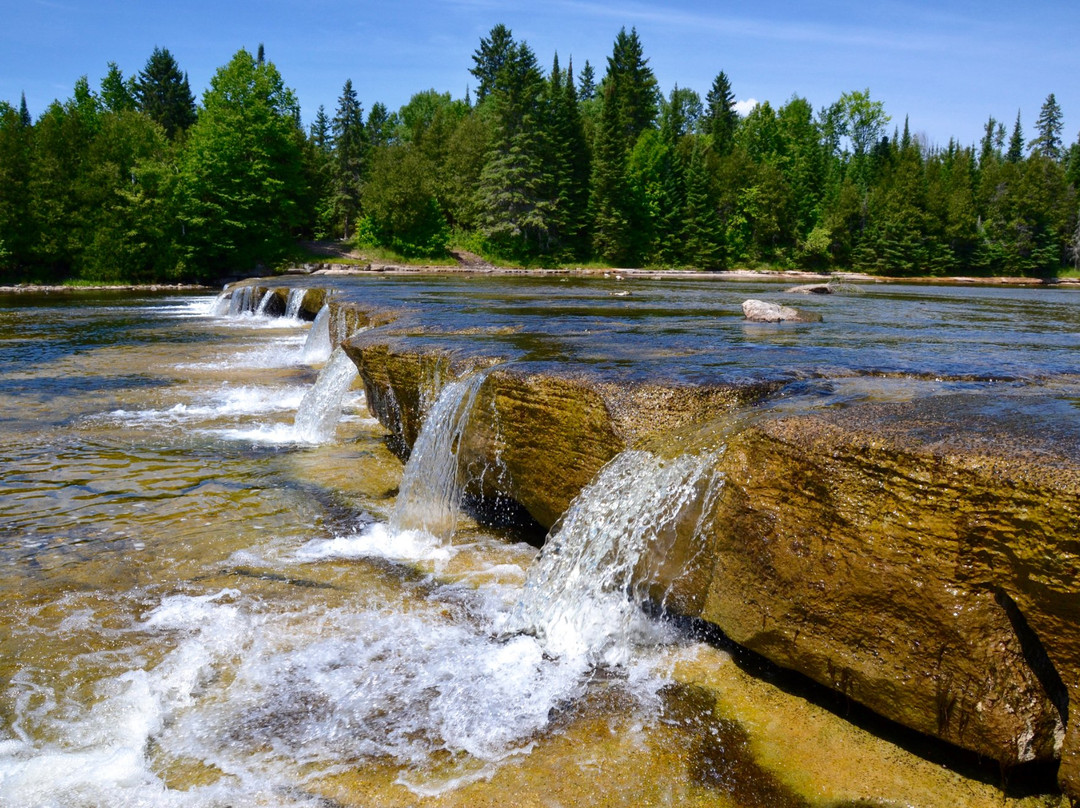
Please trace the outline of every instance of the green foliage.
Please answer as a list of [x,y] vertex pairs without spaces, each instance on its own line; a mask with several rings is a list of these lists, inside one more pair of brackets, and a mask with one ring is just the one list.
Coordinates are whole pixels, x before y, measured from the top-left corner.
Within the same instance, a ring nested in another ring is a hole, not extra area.
[[600,86],[588,62],[577,77],[555,57],[550,73],[543,73],[532,50],[499,24],[473,54],[477,104],[432,90],[417,93],[396,114],[374,103],[366,120],[350,80],[345,83],[333,119],[320,107],[307,134],[300,130],[298,101],[265,55],[241,51],[215,74],[198,115],[186,79],[167,50],[156,49],[141,72],[128,79],[112,61],[96,92],[85,76],[76,81],[70,98],[53,103],[34,121],[25,104],[0,103],[0,279],[75,279],[86,282],[203,278],[267,268],[294,254],[296,238],[349,236],[358,245],[390,260],[445,261],[449,243],[513,264],[726,267],[742,263],[827,269],[844,267],[891,275],[1006,274],[1046,275],[1080,270],[1080,140],[1065,148],[1057,99],[1047,96],[1031,144],[1025,144],[1018,113],[1012,134],[992,115],[976,148],[930,146],[913,138],[908,121],[888,132],[889,115],[867,90],[849,93],[817,111],[797,95],[778,108],[765,101],[740,119],[728,76],[719,72],[703,102],[694,90],[676,86],[663,98],[635,30],[618,32]]
[[196,117],[195,105],[186,74],[182,73],[175,59],[167,49],[156,48],[134,82],[133,93],[138,109],[162,126],[169,138],[173,138],[194,124]]
[[489,94],[496,90],[499,80],[499,75],[508,59],[513,58],[512,53],[515,46],[511,30],[501,23],[494,26],[488,36],[481,39],[480,47],[475,51],[472,57],[474,65],[469,71],[478,81],[476,92],[477,103],[482,103]]
[[712,148],[720,155],[729,154],[734,144],[734,138],[739,119],[738,115],[734,108],[735,98],[730,81],[722,70],[716,77],[706,97],[705,108],[704,131],[711,139]]
[[350,229],[359,213],[362,184],[368,148],[362,109],[350,79],[345,82],[335,115],[331,122],[332,146],[332,196],[331,207],[336,228],[342,238],[347,239],[351,236]]
[[1057,104],[1054,94],[1050,93],[1041,108],[1039,117],[1036,123],[1037,136],[1029,145],[1029,149],[1047,159],[1058,160],[1062,159],[1062,138],[1063,128],[1061,107]]
[[182,226],[181,252],[186,270],[200,277],[271,264],[287,250],[294,231],[303,225],[309,215],[296,191],[304,188],[303,135],[298,126],[299,112],[294,93],[285,86],[273,62],[258,63],[250,53],[243,49],[213,77],[203,99],[203,109],[196,124],[191,128],[181,161],[177,192],[178,217]]

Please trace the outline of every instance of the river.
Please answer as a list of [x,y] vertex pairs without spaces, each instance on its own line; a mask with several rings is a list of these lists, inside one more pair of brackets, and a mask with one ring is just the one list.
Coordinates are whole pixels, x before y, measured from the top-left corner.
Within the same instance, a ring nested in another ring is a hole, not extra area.
[[[457,513],[448,539],[417,528],[396,507],[403,470],[355,385],[344,392],[340,420],[313,434],[295,419],[326,355],[307,350],[309,322],[216,309],[214,295],[78,294],[0,297],[0,804],[7,806],[152,806],[673,805],[706,806],[917,804],[1003,805],[1001,792],[979,772],[958,773],[890,738],[860,730],[818,703],[745,669],[728,652],[636,609],[612,614],[594,591],[574,595],[579,625],[603,628],[604,638],[557,643],[521,621],[531,585],[560,589],[559,570],[530,578],[539,551],[511,532],[483,527]],[[638,308],[604,322],[602,341],[585,339],[599,325],[594,311],[560,320],[560,332],[541,344],[516,329],[531,317],[546,321],[560,312],[524,298],[472,311],[446,290],[472,281],[429,280],[419,289],[428,323],[452,316],[456,333],[469,331],[469,320],[523,361],[547,361],[587,343],[595,362],[629,374],[629,354],[691,379],[732,362],[709,347],[721,327],[739,331],[734,352],[755,357],[737,370],[774,366],[792,351],[829,351],[832,366],[851,362],[852,344],[835,345],[838,325],[800,346],[724,319],[690,285],[681,289],[697,303],[630,298]],[[866,316],[884,337],[870,339],[869,364],[889,372],[949,373],[962,385],[1062,371],[1071,363],[1079,324],[1072,299],[1057,294],[1048,310],[1031,290],[1005,290],[997,329],[987,311],[934,332],[935,353],[916,358],[890,341],[975,293],[934,291],[905,324],[879,322],[909,291],[891,289]],[[676,486],[700,473],[692,463],[684,469],[611,471],[628,479]],[[680,352],[698,358],[674,371],[672,345],[660,345],[638,326],[652,309]],[[386,305],[419,301],[414,288],[378,281]],[[627,303],[604,288],[589,306]],[[593,292],[576,280],[562,288],[575,298]],[[984,338],[998,346],[994,354],[969,348]],[[1065,331],[1038,332],[1050,320],[1068,323]],[[1039,795],[1006,804],[1050,805]],[[519,282],[535,298],[544,284]],[[580,520],[600,519],[583,504]],[[658,507],[641,496],[642,513]]]

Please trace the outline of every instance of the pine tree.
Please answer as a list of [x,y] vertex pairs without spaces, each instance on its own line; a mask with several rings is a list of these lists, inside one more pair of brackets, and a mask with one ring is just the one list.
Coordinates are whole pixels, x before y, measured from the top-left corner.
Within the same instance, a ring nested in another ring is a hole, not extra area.
[[722,251],[719,241],[720,223],[716,208],[709,198],[709,180],[704,145],[698,140],[694,144],[686,171],[685,186],[685,207],[682,214],[682,263],[702,269],[714,269],[722,266]]
[[310,221],[303,154],[304,134],[297,124],[299,108],[294,92],[286,86],[272,61],[259,65],[251,53],[242,49],[212,77],[199,118],[188,133],[177,180],[178,215],[184,230],[182,249],[188,271],[202,275],[248,268],[280,258],[292,241],[292,231]]
[[334,203],[341,225],[343,238],[350,238],[351,230],[359,213],[364,160],[366,156],[366,135],[362,110],[350,78],[344,84],[335,115],[331,122],[334,159]]
[[577,94],[579,99],[584,102],[593,100],[596,96],[595,71],[587,59],[585,64],[579,75],[578,80],[579,87]]
[[980,142],[979,162],[980,166],[987,165],[991,159],[999,159],[1000,157],[995,148],[995,137],[999,123],[991,115],[984,127],[984,135]]
[[515,43],[510,48],[490,88],[494,114],[494,130],[488,159],[481,173],[479,193],[483,234],[512,255],[547,252],[551,248],[557,225],[553,168],[544,161],[550,154],[549,134],[543,101],[545,84],[532,50],[524,43]]
[[1062,135],[1063,131],[1062,112],[1053,93],[1050,93],[1042,106],[1036,124],[1037,137],[1030,142],[1028,147],[1035,153],[1052,160],[1060,161],[1062,157]]
[[324,105],[320,105],[317,111],[315,118],[310,127],[310,138],[314,146],[320,151],[326,153],[332,151],[332,137],[330,127],[330,120],[326,114]]
[[589,154],[576,91],[574,85],[572,60],[566,72],[561,71],[557,54],[547,85],[546,101],[550,151],[549,164],[553,176],[555,201],[553,247],[569,255],[579,255],[583,252],[588,200]]
[[24,91],[21,95],[20,104],[18,113],[20,126],[29,127],[32,125],[32,118],[27,105],[25,93]]
[[501,23],[494,26],[487,37],[481,39],[480,47],[472,55],[474,66],[469,72],[477,79],[476,98],[478,105],[496,88],[499,73],[515,47],[511,30]]
[[178,64],[167,49],[155,48],[143,70],[139,73],[135,83],[134,92],[139,109],[161,125],[170,139],[191,126],[196,120],[195,105],[186,74],[181,73]]
[[717,154],[724,155],[730,152],[734,142],[734,137],[738,122],[738,115],[734,108],[735,98],[728,78],[722,70],[716,77],[705,101],[705,133],[711,136],[713,149]]
[[1013,164],[1019,163],[1023,158],[1023,150],[1024,142],[1021,125],[1020,111],[1018,110],[1016,119],[1013,131],[1009,141],[1009,147],[1006,156],[1006,161]]
[[[624,147],[628,152],[643,131],[654,126],[658,114],[659,102],[658,83],[643,54],[642,45],[635,28],[628,35],[623,27],[616,38],[612,54],[608,59],[608,69],[604,79],[605,91],[605,103],[611,103],[615,106]],[[612,92],[608,96],[606,87],[610,85]]]
[[631,224],[629,216],[630,196],[626,173],[627,156],[618,108],[614,101],[615,89],[614,84],[604,84],[604,101],[595,143],[592,167],[590,214],[592,221],[592,247],[595,254],[609,263],[618,266],[629,262],[629,239]]
[[365,128],[369,148],[374,149],[386,145],[390,136],[390,115],[385,105],[380,102],[375,102],[370,110]]

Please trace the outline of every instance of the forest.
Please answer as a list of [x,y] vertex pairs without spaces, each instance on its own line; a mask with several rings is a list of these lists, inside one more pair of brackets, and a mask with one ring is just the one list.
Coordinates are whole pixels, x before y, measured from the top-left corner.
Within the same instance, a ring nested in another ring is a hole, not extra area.
[[462,100],[431,90],[418,92],[397,112],[375,102],[366,116],[351,80],[345,81],[335,111],[320,108],[305,131],[298,99],[260,46],[256,54],[242,49],[214,74],[199,104],[172,53],[157,47],[141,70],[127,78],[114,62],[95,89],[83,75],[67,100],[54,102],[35,119],[25,105],[0,101],[0,283],[76,280],[97,282],[208,281],[234,274],[271,271],[297,258],[303,240],[338,239],[407,259],[439,260],[453,247],[514,266],[595,266],[721,269],[747,266],[856,271],[891,276],[1010,275],[1054,277],[1080,268],[1080,140],[1067,146],[1057,99],[1049,94],[1030,133],[1016,122],[989,117],[979,144],[929,144],[912,135],[908,120],[894,122],[868,89],[848,92],[819,109],[797,94],[777,108],[766,101],[740,116],[728,74],[719,71],[705,95],[678,85],[662,93],[636,30],[618,32],[602,76],[590,64],[542,67],[534,51],[503,25],[496,25],[473,52],[472,85]]

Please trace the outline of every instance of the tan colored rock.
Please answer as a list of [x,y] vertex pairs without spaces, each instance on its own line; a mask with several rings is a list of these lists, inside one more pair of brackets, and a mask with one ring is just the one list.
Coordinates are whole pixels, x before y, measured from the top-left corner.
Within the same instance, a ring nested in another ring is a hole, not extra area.
[[[702,545],[678,547],[667,568],[684,570],[668,600],[720,627],[731,639],[785,667],[795,669],[902,724],[1008,764],[1053,758],[1061,751],[1064,687],[1073,695],[1080,681],[1080,598],[1075,591],[1080,575],[1080,464],[1071,452],[1055,453],[1053,440],[1025,454],[1002,434],[961,428],[963,400],[936,402],[939,414],[919,414],[928,404],[866,406],[833,414],[762,419],[731,438],[721,463],[727,481],[711,534]],[[1062,784],[1076,796],[1074,734],[1071,727]]]

